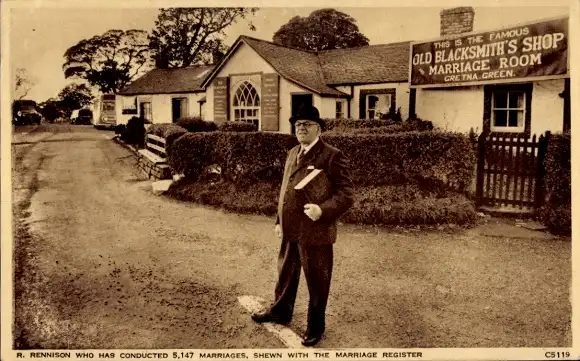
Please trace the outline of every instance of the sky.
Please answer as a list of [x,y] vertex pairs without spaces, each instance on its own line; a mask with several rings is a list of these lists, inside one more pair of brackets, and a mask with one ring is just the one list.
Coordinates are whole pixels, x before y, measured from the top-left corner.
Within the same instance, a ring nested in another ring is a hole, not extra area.
[[[58,92],[73,80],[64,78],[62,67],[65,51],[80,41],[105,32],[110,29],[140,29],[151,31],[160,6],[175,6],[175,2],[169,3],[150,1],[143,5],[119,8],[120,1],[106,3],[107,0],[80,5],[72,3],[56,6],[56,2],[48,0],[26,0],[19,2],[18,7],[8,8],[9,32],[8,36],[10,69],[25,68],[34,82],[34,86],[27,97],[39,102],[57,96]],[[371,45],[411,40],[416,41],[439,38],[439,14],[442,9],[467,5],[465,1],[445,6],[428,6],[408,0],[403,3],[408,7],[341,7],[333,7],[356,18],[360,31],[370,40]],[[517,6],[513,1],[507,6],[502,2],[497,1],[485,6],[472,5],[475,10],[474,31],[486,31],[538,20],[569,15],[568,1],[563,0],[544,1],[545,6]],[[261,7],[257,14],[249,19],[256,27],[257,31],[249,31],[247,22],[242,20],[226,31],[225,45],[231,45],[239,35],[247,35],[271,41],[274,33],[294,16],[308,16],[312,11],[329,6],[323,3],[316,7]],[[187,6],[196,6],[195,1],[189,1]],[[348,4],[364,4],[363,0]],[[7,53],[3,44],[3,58]]]

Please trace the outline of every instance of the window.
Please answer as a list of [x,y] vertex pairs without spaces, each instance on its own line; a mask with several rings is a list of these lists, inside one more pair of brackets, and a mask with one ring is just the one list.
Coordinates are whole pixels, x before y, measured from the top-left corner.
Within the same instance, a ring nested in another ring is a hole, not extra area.
[[389,113],[395,109],[396,105],[396,89],[392,88],[385,88],[381,89],[363,89],[359,90],[359,115],[360,119],[383,119],[387,118]]
[[524,132],[525,101],[525,93],[522,91],[494,91],[492,94],[491,131]]
[[127,96],[123,96],[122,98],[121,96],[122,104],[122,114],[137,114],[137,97],[133,96],[134,97]]
[[140,105],[140,117],[146,120],[151,122],[152,120],[152,111],[151,102],[141,102]]
[[103,104],[103,110],[106,111],[114,111],[115,109],[115,103],[113,102],[108,101],[104,101]]
[[524,133],[529,135],[531,128],[531,106],[532,84],[517,84],[515,85],[508,85],[486,86],[484,92],[485,101],[484,118],[486,121],[484,124],[484,130],[496,133]]
[[345,117],[345,102],[343,101],[336,101],[336,110],[335,115],[336,119],[346,118]]
[[391,94],[368,94],[367,97],[367,119],[380,119],[381,115],[388,114],[391,107]]
[[260,97],[254,86],[248,81],[244,81],[237,89],[234,96],[233,101],[234,121],[243,121],[252,123],[259,127],[260,113]]

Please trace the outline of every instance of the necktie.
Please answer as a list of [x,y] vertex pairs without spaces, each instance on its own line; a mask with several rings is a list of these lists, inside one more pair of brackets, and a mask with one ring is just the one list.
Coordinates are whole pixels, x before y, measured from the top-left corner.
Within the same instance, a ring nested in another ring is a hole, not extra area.
[[301,147],[299,152],[297,156],[297,164],[299,164],[304,154],[304,148]]

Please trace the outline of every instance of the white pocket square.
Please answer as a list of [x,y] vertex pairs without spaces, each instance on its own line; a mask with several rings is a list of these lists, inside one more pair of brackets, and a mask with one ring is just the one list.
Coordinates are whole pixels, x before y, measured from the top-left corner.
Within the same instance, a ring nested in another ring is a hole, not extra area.
[[307,170],[311,170],[315,169],[313,165],[309,165],[307,168]]

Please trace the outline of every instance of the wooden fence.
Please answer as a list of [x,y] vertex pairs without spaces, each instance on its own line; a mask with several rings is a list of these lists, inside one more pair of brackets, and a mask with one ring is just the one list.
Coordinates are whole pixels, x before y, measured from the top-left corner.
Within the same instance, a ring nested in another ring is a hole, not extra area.
[[538,138],[536,135],[530,138],[518,134],[502,135],[491,135],[483,132],[478,139],[478,159],[476,185],[476,197],[478,206],[509,207],[528,210],[532,210],[541,206],[543,201],[543,162],[550,135],[550,131]]

